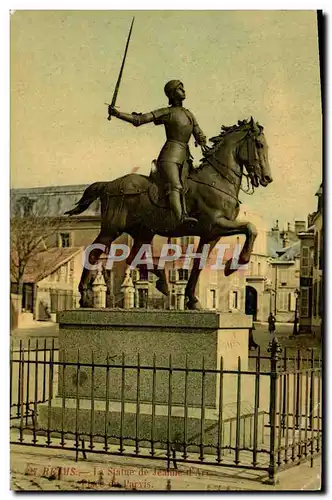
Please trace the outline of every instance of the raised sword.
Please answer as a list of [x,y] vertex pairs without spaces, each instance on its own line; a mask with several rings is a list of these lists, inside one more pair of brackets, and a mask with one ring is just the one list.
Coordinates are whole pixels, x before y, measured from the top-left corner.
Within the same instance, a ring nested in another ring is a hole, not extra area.
[[[112,101],[110,106],[113,108],[115,106],[118,93],[122,77],[122,75],[126,58],[129,44],[131,36],[133,26],[135,17],[133,17],[130,28],[127,40],[124,54],[119,74],[113,95]],[[108,114],[108,120],[111,120],[112,116],[113,115]]]

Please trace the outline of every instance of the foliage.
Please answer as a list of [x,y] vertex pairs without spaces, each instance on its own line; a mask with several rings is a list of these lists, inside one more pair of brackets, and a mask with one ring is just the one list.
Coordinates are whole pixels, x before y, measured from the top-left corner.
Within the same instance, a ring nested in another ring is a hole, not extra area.
[[61,218],[57,216],[46,216],[47,212],[43,208],[39,206],[39,210],[30,210],[28,214],[26,211],[20,212],[16,210],[15,214],[11,217],[10,232],[10,243],[11,247],[10,258],[11,282],[18,284],[18,292],[20,293],[23,284],[24,274],[29,263],[38,255],[40,255],[51,247],[54,247],[54,241],[57,233],[61,226]]

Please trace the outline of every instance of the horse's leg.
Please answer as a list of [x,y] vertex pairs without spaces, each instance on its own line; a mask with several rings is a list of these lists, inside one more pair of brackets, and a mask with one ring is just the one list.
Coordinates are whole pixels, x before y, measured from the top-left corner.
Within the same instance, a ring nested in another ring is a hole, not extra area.
[[[200,258],[195,258],[188,282],[185,291],[185,296],[188,300],[187,304],[187,308],[191,310],[200,310],[201,306],[198,299],[195,295],[195,291],[197,284],[199,276],[202,270],[200,267]],[[205,244],[210,244],[208,255],[209,256],[211,252],[221,237],[218,236],[217,238],[211,241],[206,239],[200,239],[198,247],[196,253],[201,253]]]
[[[220,236],[228,236],[242,234],[246,236],[245,242],[241,251],[238,258],[238,265],[244,265],[249,263],[255,240],[257,236],[257,229],[251,222],[231,221],[223,217],[216,218],[216,223],[220,230]],[[232,266],[233,258],[227,261],[226,263],[224,272],[225,276],[229,276],[238,269],[236,267]]]
[[[139,236],[134,236],[134,242],[130,253],[126,261],[129,266],[133,261],[143,244],[150,244],[155,236],[150,234],[145,237]],[[156,287],[158,291],[167,296],[169,292],[168,287],[166,276],[165,269],[159,269],[157,265],[153,264],[153,269],[148,269],[158,278],[156,282]],[[136,267],[141,268],[147,267],[143,264],[140,264]]]
[[[93,275],[94,271],[90,269],[84,265],[80,281],[78,288],[81,296],[79,303],[81,308],[93,306],[92,301],[91,286],[90,282]],[[102,234],[101,231],[92,244],[98,244],[106,246],[105,251],[108,252],[111,244],[118,235],[119,234],[112,235],[106,234]],[[99,248],[94,248],[89,253],[88,258],[88,262],[92,265],[96,265],[100,257],[104,252],[104,250]],[[85,250],[89,251],[89,247]]]

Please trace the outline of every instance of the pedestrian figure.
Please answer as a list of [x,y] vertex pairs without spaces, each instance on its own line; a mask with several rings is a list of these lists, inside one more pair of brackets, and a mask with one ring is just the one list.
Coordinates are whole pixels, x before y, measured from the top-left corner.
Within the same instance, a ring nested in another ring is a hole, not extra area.
[[249,350],[255,349],[254,350],[258,348],[258,344],[254,341],[253,334],[253,330],[255,330],[255,326],[253,324],[251,329],[250,327],[249,330],[249,338],[248,336]]
[[272,312],[269,314],[268,321],[269,329],[269,333],[271,334],[276,331],[274,330],[276,329],[275,327],[276,319]]

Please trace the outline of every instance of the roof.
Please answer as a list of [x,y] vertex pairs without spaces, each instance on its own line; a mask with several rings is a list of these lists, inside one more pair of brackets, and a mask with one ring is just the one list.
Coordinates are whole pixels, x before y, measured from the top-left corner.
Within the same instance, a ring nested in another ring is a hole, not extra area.
[[[33,208],[37,216],[44,215],[46,212],[48,216],[57,217],[64,215],[65,212],[73,208],[82,196],[85,190],[88,185],[75,185],[71,186],[56,186],[33,188],[11,189],[10,198],[11,213],[15,214],[18,206],[23,198],[27,198],[33,201]],[[100,205],[99,200],[94,200],[85,212],[85,215],[99,215],[100,211]]]
[[[40,281],[51,274],[78,254],[85,248],[83,247],[76,247],[62,248],[54,247],[37,253],[31,257],[25,269],[23,282],[28,283],[36,283]],[[14,251],[11,251],[11,258],[15,260],[15,255]],[[12,274],[12,281],[16,281]]]

